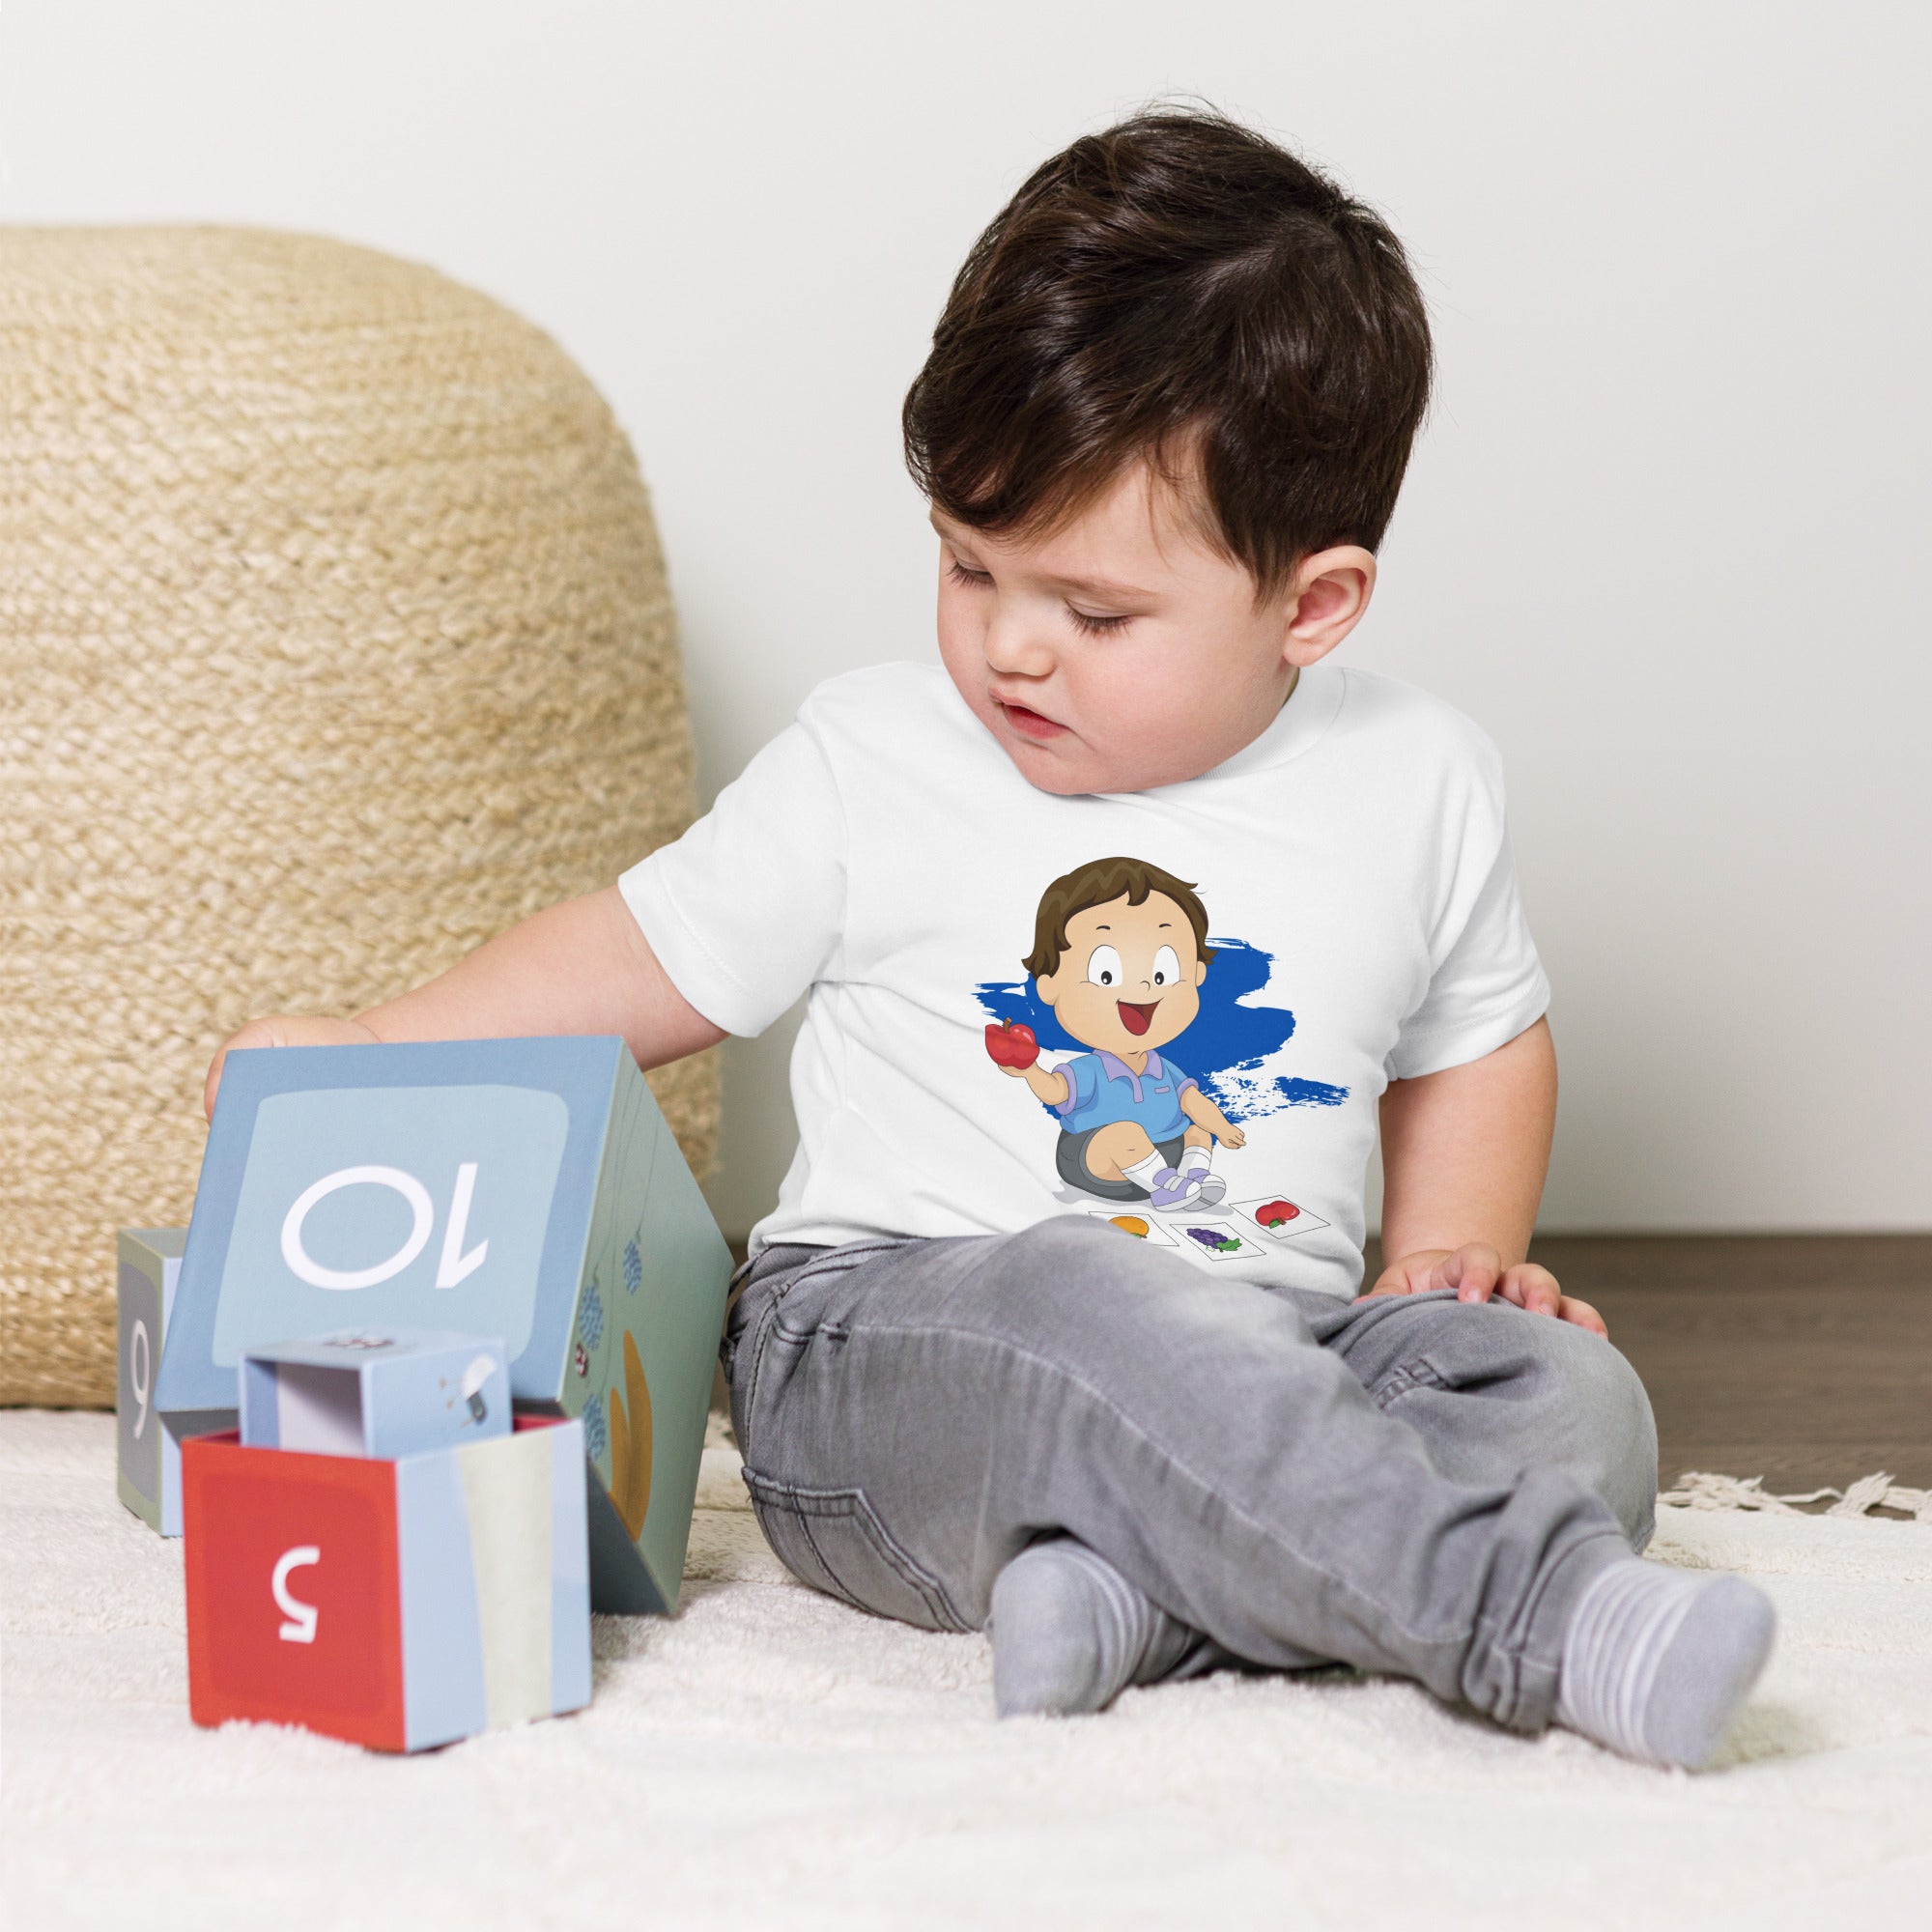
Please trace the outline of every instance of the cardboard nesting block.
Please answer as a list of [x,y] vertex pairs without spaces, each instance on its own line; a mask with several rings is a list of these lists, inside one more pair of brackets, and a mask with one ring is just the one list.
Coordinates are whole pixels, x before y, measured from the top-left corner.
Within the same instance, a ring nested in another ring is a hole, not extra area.
[[117,1238],[118,1293],[116,1409],[118,1456],[117,1489],[122,1501],[152,1527],[165,1536],[181,1535],[180,1444],[182,1435],[220,1426],[221,1414],[163,1416],[156,1404],[156,1379],[179,1277],[186,1230],[120,1230]]
[[583,1706],[590,1698],[589,1606],[582,1424],[527,1417],[511,1434],[393,1461],[243,1447],[233,1431],[185,1442],[183,1457],[190,1706],[195,1722],[209,1726],[238,1719],[291,1723],[381,1749],[411,1751]]
[[296,1336],[405,1328],[501,1336],[519,1409],[582,1419],[590,1471],[589,1524],[593,1598],[599,1610],[666,1612],[677,1605],[731,1259],[696,1185],[624,1042],[608,1037],[254,1050],[228,1056],[156,1385],[163,1415],[225,1410],[232,1426],[242,1355]]
[[510,1433],[509,1380],[501,1342],[460,1335],[364,1331],[244,1351],[240,1376],[240,1436],[244,1446],[390,1460]]

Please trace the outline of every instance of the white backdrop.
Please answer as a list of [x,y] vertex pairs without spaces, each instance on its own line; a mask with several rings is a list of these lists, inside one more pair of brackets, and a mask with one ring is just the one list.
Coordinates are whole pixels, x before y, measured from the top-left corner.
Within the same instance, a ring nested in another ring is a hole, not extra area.
[[[501,298],[554,331],[615,402],[652,483],[680,602],[707,799],[828,673],[930,650],[930,541],[896,453],[896,410],[960,253],[1009,191],[1047,152],[1154,94],[1194,92],[1290,139],[1389,213],[1426,277],[1441,348],[1441,394],[1386,551],[1383,591],[1350,656],[1430,685],[1476,716],[1504,746],[1528,904],[1554,980],[1566,1095],[1544,1225],[1558,1229],[1932,1226],[1928,719],[1932,681],[1920,561],[1928,516],[1932,8],[1643,0],[1611,8],[1224,0],[775,6],[400,0],[10,0],[0,17],[0,205],[11,221],[232,220],[325,231],[425,260]],[[781,1030],[730,1052],[721,1220],[741,1232],[769,1200],[791,1145]]]

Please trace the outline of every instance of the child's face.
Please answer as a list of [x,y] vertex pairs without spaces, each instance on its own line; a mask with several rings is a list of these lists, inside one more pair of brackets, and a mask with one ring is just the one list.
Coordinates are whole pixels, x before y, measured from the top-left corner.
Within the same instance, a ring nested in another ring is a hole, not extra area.
[[1163,894],[1151,893],[1139,907],[1124,897],[1073,914],[1067,921],[1065,946],[1053,973],[1036,980],[1037,991],[1065,1032],[1085,1045],[1126,1056],[1164,1047],[1190,1024],[1199,1011],[1199,986],[1206,977],[1191,923],[1179,905]]
[[1170,489],[1155,485],[1146,466],[1135,466],[1091,507],[1059,530],[1026,541],[976,532],[935,511],[931,520],[942,540],[937,634],[942,660],[965,701],[1031,783],[1061,794],[1143,790],[1195,777],[1226,760],[1266,729],[1291,689],[1295,671],[1334,649],[1365,610],[1376,573],[1373,556],[1356,546],[1338,547],[1308,557],[1279,594],[1258,603],[1252,577],[1204,540]]

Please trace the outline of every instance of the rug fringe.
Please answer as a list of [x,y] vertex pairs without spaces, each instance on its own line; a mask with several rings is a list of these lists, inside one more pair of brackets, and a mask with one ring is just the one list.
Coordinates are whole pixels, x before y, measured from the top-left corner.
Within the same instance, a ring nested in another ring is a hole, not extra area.
[[1856,1480],[1848,1489],[1823,1488],[1807,1492],[1774,1493],[1763,1489],[1763,1477],[1745,1479],[1711,1472],[1690,1471],[1679,1476],[1677,1488],[1659,1494],[1660,1505],[1706,1510],[1761,1510],[1769,1513],[1801,1514],[1796,1505],[1835,1498],[1826,1515],[1833,1517],[1861,1517],[1878,1506],[1905,1513],[1921,1522],[1932,1524],[1932,1489],[1916,1489],[1897,1483],[1889,1473],[1873,1473]]

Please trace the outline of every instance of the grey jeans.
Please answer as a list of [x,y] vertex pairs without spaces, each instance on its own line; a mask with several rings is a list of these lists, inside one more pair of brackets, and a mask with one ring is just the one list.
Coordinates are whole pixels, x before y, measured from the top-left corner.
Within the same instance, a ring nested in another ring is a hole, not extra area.
[[1069,1533],[1105,1557],[1152,1601],[1237,1660],[1285,1669],[1332,1661],[1412,1678],[1518,1730],[1548,1722],[1564,1634],[1577,1596],[1597,1571],[1648,1540],[1656,1487],[1656,1436],[1638,1378],[1607,1342],[1549,1318],[1439,1294],[1349,1302],[1223,1281],[1091,1218],[1066,1216],[1008,1236],[769,1249],[753,1260],[727,1326],[724,1354],[751,1499],[768,1541],[800,1579],[864,1609],[939,1630],[980,1629],[1002,1566],[1036,1539]]

